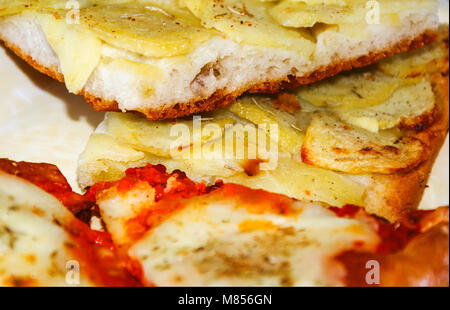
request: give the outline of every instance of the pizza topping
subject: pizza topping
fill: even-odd
[[[90,76],[99,63],[101,54],[102,43],[95,35],[75,24],[69,25],[67,21],[60,17],[56,18],[57,14],[40,14],[32,13],[32,16],[36,16],[49,43],[57,55],[62,74],[64,75],[65,84],[70,92],[77,94],[83,89]],[[60,15],[65,16],[64,10]],[[72,59],[77,59],[76,63]]]
[[[61,202],[69,202],[67,207],[74,211],[83,208],[73,208],[77,203],[81,206],[92,205],[90,201],[84,197],[73,193],[64,178],[55,166],[44,164],[20,163],[4,160],[0,160],[0,181],[2,185],[0,189],[0,285],[29,286],[80,285],[134,286],[141,285],[124,266],[133,264],[129,257],[119,255],[109,233],[91,230],[87,224],[75,218]],[[136,265],[133,270],[134,274],[139,274],[140,266]]]
[[[302,130],[298,127],[304,127],[296,118],[296,116],[279,109],[270,102],[263,101],[252,98],[252,99],[244,97],[229,108],[230,111],[236,115],[253,123],[260,126],[270,136],[270,125],[275,125],[278,129],[278,139],[279,147],[288,152],[293,154],[298,153],[304,138]],[[286,95],[284,100],[289,96],[290,103],[281,103],[279,99],[280,104],[289,105],[291,110],[295,112],[299,104],[294,95],[290,96]]]
[[[353,22],[357,22],[362,23],[365,15],[362,11],[358,12],[353,8],[340,5],[318,3],[320,4],[314,4],[298,1],[284,0],[271,9],[271,15],[277,22],[286,27],[293,27],[297,28],[302,27],[311,27],[318,23],[333,24],[337,24]]]
[[[405,222],[391,224],[368,214],[360,207],[348,205],[341,208],[327,208],[318,204],[299,202],[283,196],[255,190],[233,184],[225,184],[202,194],[196,193],[188,199],[171,199],[166,196],[135,218],[148,226],[142,226],[139,235],[127,244],[129,256],[142,264],[144,282],[148,285],[279,285],[283,286],[300,285],[354,285],[354,281],[365,281],[367,271],[363,274],[358,273],[362,259],[379,261],[385,269],[382,273],[385,283],[402,283],[397,277],[388,276],[398,264],[388,265],[389,261],[408,262],[412,267],[419,263],[412,256],[405,258],[403,253],[422,250],[424,245],[417,241],[430,233],[425,233],[448,223],[448,208],[432,212],[411,214]],[[440,251],[435,244],[430,255],[439,269],[417,268],[425,273],[421,276],[441,277],[446,267],[444,251]],[[120,205],[136,204],[136,198],[121,200]],[[99,202],[100,208],[108,208],[112,206],[100,198]],[[437,245],[446,240],[438,237]],[[135,186],[129,192],[139,189]],[[144,199],[139,204],[147,204]],[[132,219],[127,225],[136,222]]]
[[[284,286],[297,285],[338,285],[341,274],[332,268],[340,269],[332,260],[333,253],[339,253],[342,248],[354,247],[355,241],[362,248],[368,249],[372,248],[377,239],[366,224],[351,220],[338,218],[321,206],[312,204],[296,202],[289,198],[260,191],[254,191],[237,185],[229,184],[207,194],[182,201],[182,207],[175,210],[155,227],[153,226],[130,249],[130,255],[142,263],[146,281],[158,285],[280,285]],[[177,201],[167,201],[170,205],[175,205]],[[313,267],[309,262],[312,260],[317,262]],[[335,237],[328,239],[324,237],[331,234]],[[327,271],[332,272],[326,276]]]
[[[180,146],[184,148],[189,148],[193,140],[192,134],[193,130],[193,120],[177,120],[175,124],[173,121],[166,121],[150,122],[146,119],[138,115],[122,113],[108,113],[106,123],[107,131],[115,137],[118,141],[134,147],[135,149],[164,157],[169,157],[173,154],[178,153],[172,148]],[[236,120],[226,115],[218,115],[217,117],[213,114],[212,118],[205,118],[201,123],[203,127],[210,123],[219,125],[222,133],[223,133],[227,124],[235,124]],[[205,144],[216,138],[212,134],[206,130],[201,130],[202,137],[201,144]],[[174,130],[176,124],[189,128],[189,133],[185,138],[184,134],[180,137],[178,131]]]
[[[119,245],[128,243],[132,240],[139,238],[145,231],[156,224],[156,222],[163,218],[161,214],[167,214],[182,206],[182,203],[177,202],[178,200],[202,194],[208,191],[207,187],[202,183],[196,184],[186,177],[184,173],[176,171],[171,174],[166,173],[165,167],[148,165],[147,167],[136,169],[127,169],[125,177],[116,182],[101,182],[91,187],[86,195],[91,199],[102,201],[101,215],[106,224],[108,231],[111,232],[114,240]],[[174,201],[173,205],[167,205],[161,206],[156,203],[164,198],[167,201]]]
[[[426,78],[417,84],[403,87],[399,89],[385,102],[375,106],[360,108],[338,108],[334,110],[339,117],[344,121],[352,125],[374,132],[386,129],[390,129],[398,126],[406,128],[410,128],[414,129],[418,128],[423,129],[433,123],[435,111],[435,98],[431,84]]]
[[[281,93],[273,100],[275,108],[292,114],[293,113],[298,111],[301,110],[301,106],[297,96],[293,95],[294,94],[287,93],[283,92],[285,93]]]
[[[386,0],[380,0],[375,4],[365,1],[356,0],[350,1],[333,0],[329,1],[303,1],[283,0],[270,10],[272,16],[277,22],[286,27],[311,27],[321,23],[331,25],[350,25],[364,33],[368,24],[368,19],[372,16],[369,14],[377,8],[379,15],[379,22],[386,25],[397,26],[399,22],[399,12],[411,9],[411,3],[408,1],[397,1],[392,6],[392,1]],[[428,8],[434,5],[433,1],[422,1],[419,3],[415,3],[415,8],[419,7]],[[366,35],[370,35],[369,31]]]
[[[201,20],[203,26],[216,29],[220,31],[228,37],[235,41],[254,45],[274,47],[297,51],[301,55],[306,58],[310,57],[313,54],[315,46],[314,40],[310,34],[302,30],[293,30],[278,24],[269,14],[269,10],[273,5],[267,2],[262,2],[258,0],[219,0],[215,1],[203,0],[183,0],[182,2],[190,9],[195,16]]]
[[[12,175],[14,175],[26,180],[36,185],[57,198],[74,214],[77,215],[86,210],[90,210],[93,206],[92,202],[87,200],[82,196],[72,191],[72,189],[66,179],[55,165],[40,163],[16,162],[0,158],[0,170]]]
[[[306,135],[305,141],[302,147],[302,158],[305,163],[325,168],[354,174],[373,173],[386,174],[409,171],[425,160],[428,155],[425,146],[421,141],[411,137],[403,136],[395,131],[384,131],[373,133],[344,123],[336,117],[329,114],[320,113],[315,115]]]
[[[448,59],[449,55],[448,48],[448,26],[443,25],[440,29],[440,39],[436,42],[419,49],[414,50],[381,60],[378,65],[381,71],[392,76],[404,78],[414,77],[437,72],[448,72]]]
[[[417,81],[413,79],[401,79],[383,74],[382,72],[375,70],[355,70],[348,73],[341,74],[335,77],[331,78],[309,85],[301,87],[297,92],[301,99],[305,100],[319,107],[335,107],[358,108],[363,108],[378,105],[383,103],[391,97],[398,88],[409,84],[413,84]]]
[[[202,27],[197,19],[186,10],[174,5],[165,5],[160,1],[150,2],[140,5],[132,4],[97,6],[90,6],[80,11],[82,25],[97,34],[101,39],[114,46],[132,51],[142,55],[152,57],[175,56],[185,54],[213,37],[215,33]]]

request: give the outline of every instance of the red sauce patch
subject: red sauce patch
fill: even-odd
[[[359,212],[363,209],[362,208],[357,206],[351,205],[346,205],[340,208],[338,207],[330,207],[329,209],[335,213],[338,217],[353,217]]]
[[[345,281],[347,286],[416,286],[420,285],[437,286],[448,286],[449,281],[448,274],[449,267],[448,262],[448,239],[449,207],[443,207],[433,211],[415,211],[406,216],[404,221],[393,224],[372,215],[372,225],[376,225],[376,230],[381,240],[375,252],[360,252],[355,249],[339,254],[336,259],[345,265],[347,272]],[[380,267],[380,283],[367,283],[366,277],[370,269],[366,266],[369,261],[376,261]]]
[[[142,271],[141,266],[133,261],[124,253],[120,253],[113,243],[109,233],[91,230],[85,223],[75,219],[66,229],[75,241],[77,245],[70,249],[79,260],[81,265],[81,272],[88,277],[91,281],[97,285],[106,286],[142,286],[140,280],[142,276]]]
[[[154,165],[148,164],[147,166],[139,168],[131,168],[126,171],[126,176],[119,181],[109,182],[99,182],[90,188],[86,194],[87,198],[92,201],[96,201],[96,195],[112,187],[116,187],[119,193],[125,193],[132,189],[135,184],[140,181],[146,182],[155,189],[156,195],[156,201],[160,201],[163,197],[167,199],[171,198],[187,198],[208,192],[208,189],[204,183],[196,184],[191,180],[182,172],[177,170],[170,174],[167,173],[165,167],[161,165]],[[169,179],[171,179],[170,188],[167,188]]]
[[[377,233],[381,240],[380,244],[378,245],[377,252],[387,254],[401,249],[416,235],[420,232],[417,228],[401,223],[392,224],[383,219],[376,216],[368,214],[363,208],[352,205],[346,205],[341,208],[335,207],[328,208],[340,217],[353,218],[367,222]]]
[[[118,181],[112,182],[101,182],[96,184],[90,188],[86,195],[90,199],[94,202],[98,194],[110,188],[115,187],[119,194],[124,194],[131,190],[137,182],[147,182],[151,187],[155,189],[155,203],[149,206],[136,217],[127,221],[127,235],[134,240],[139,239],[147,231],[160,223],[176,210],[183,207],[183,199],[189,198],[205,194],[220,187],[222,183],[218,182],[214,187],[208,187],[203,183],[195,183],[186,176],[185,173],[178,171],[168,174],[165,167],[161,165],[153,165],[149,164],[144,167],[127,169],[125,177]]]
[[[283,195],[279,194],[270,193],[264,190],[260,190],[252,189],[241,185],[229,183],[231,184],[225,184],[218,192],[222,194],[223,196],[235,199],[239,199],[241,203],[240,206],[247,208],[250,212],[257,213],[272,212],[286,215],[294,211],[291,207],[295,200]]]

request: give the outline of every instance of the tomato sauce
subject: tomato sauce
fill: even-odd
[[[101,286],[141,286],[140,278],[142,277],[142,270],[140,265],[129,258],[125,253],[121,253],[113,243],[109,233],[91,230],[84,222],[74,219],[66,229],[70,234],[76,243],[76,247],[70,249],[79,260],[81,272],[85,275],[95,284]]]

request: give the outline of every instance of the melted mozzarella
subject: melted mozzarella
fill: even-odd
[[[362,249],[373,249],[379,239],[366,224],[357,220],[337,217],[334,213],[317,204],[296,202],[292,201],[291,210],[287,215],[264,209],[259,205],[251,205],[237,197],[224,198],[216,193],[190,199],[182,209],[177,211],[162,223],[151,230],[130,248],[129,254],[142,264],[145,282],[159,286],[279,286],[340,285],[346,271],[332,258],[343,251],[355,248],[355,244],[360,244]],[[105,208],[100,201],[99,208]]]
[[[59,286],[66,285],[87,284],[86,279],[81,278],[79,284],[76,276],[71,268],[76,266],[76,259],[71,250],[75,245],[69,234],[61,226],[69,222],[74,216],[55,198],[37,187],[14,176],[0,173],[0,286]]]

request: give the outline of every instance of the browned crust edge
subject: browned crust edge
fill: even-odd
[[[204,99],[197,98],[189,102],[180,103],[170,106],[161,107],[156,109],[136,110],[151,120],[172,119],[203,112],[213,111],[232,104],[235,99],[247,91],[251,93],[276,93],[282,89],[293,88],[306,84],[312,83],[337,74],[340,72],[366,66],[376,62],[381,59],[396,54],[421,47],[436,40],[438,36],[437,31],[429,29],[416,37],[403,40],[384,50],[372,51],[368,54],[354,59],[339,60],[332,64],[320,68],[302,77],[288,76],[284,79],[266,82],[254,85],[247,85],[240,89],[230,93],[224,89],[218,90],[208,98]],[[59,71],[57,67],[48,68],[41,65],[21,50],[21,48],[0,37],[1,41],[18,56],[23,59],[38,71],[47,75],[61,82],[64,82],[64,77]],[[80,94],[84,96],[86,101],[97,111],[113,111],[120,112],[118,101],[110,101],[93,95],[83,90]]]
[[[48,67],[44,66],[37,62],[30,56],[23,52],[21,48],[16,45],[9,42],[2,37],[0,35],[0,42],[4,42],[5,46],[9,48],[12,51],[19,57],[23,59],[25,61],[32,67],[38,71],[58,81],[63,83],[64,82],[64,78],[63,74],[59,72],[59,68],[56,66]]]
[[[415,169],[407,173],[402,173],[391,175],[371,175],[371,184],[366,193],[366,209],[369,213],[373,213],[383,217],[393,222],[401,220],[410,212],[417,209],[427,186],[428,179],[434,164],[447,135],[449,128],[449,76],[447,71],[445,74],[438,73],[432,76],[433,87],[437,100],[438,106],[440,110],[434,123],[426,129],[420,132],[411,131],[411,135],[426,144],[429,151],[429,155],[428,159]]]

